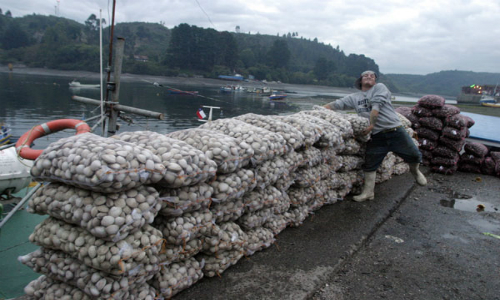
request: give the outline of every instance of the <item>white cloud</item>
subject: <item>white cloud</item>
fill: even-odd
[[[498,19],[500,12],[500,2],[496,0],[415,0],[410,2],[402,0],[357,1],[337,0],[290,0],[286,1],[242,0],[169,0],[151,1],[117,0],[115,22],[164,22],[167,27],[172,28],[180,23],[231,31],[238,25],[244,33],[257,33],[273,35],[294,32],[307,39],[317,38],[321,42],[340,47],[347,55],[351,53],[362,54],[374,59],[383,73],[425,74],[445,70],[469,70],[479,72],[500,72],[500,45]],[[92,14],[99,15],[99,8],[103,9],[103,18],[110,24],[112,0],[60,0],[60,15],[82,23]],[[35,13],[45,15],[54,14],[57,1],[13,0],[3,0],[0,8],[5,12],[9,9],[15,17]]]

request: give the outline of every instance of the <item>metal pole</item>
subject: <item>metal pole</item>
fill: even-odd
[[[0,223],[0,230],[6,222],[13,216],[15,212],[21,208],[25,202],[31,198],[31,196],[43,185],[40,183],[38,183],[22,200],[18,203]]]
[[[119,94],[121,73],[122,67],[124,48],[125,38],[118,38],[117,40],[114,65],[114,86],[112,92],[112,103],[119,103]],[[119,112],[120,111],[114,108],[115,104],[110,105],[110,112],[108,128],[108,133],[112,135],[116,133],[117,129],[117,121]]]
[[[108,106],[113,106],[115,110],[120,111],[122,111],[136,114],[161,120],[164,120],[164,115],[165,114],[137,108],[118,104],[107,102],[103,103]],[[78,96],[72,96],[72,100],[86,104],[100,105],[100,101],[84,97]]]

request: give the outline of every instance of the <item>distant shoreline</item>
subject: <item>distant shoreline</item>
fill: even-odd
[[[152,83],[157,82],[165,86],[174,85],[212,86],[235,85],[239,84],[245,87],[258,87],[267,86],[274,89],[294,91],[303,91],[313,93],[317,93],[318,97],[323,94],[333,93],[348,94],[358,91],[353,88],[334,87],[328,86],[279,83],[269,83],[265,84],[258,81],[241,82],[215,79],[211,78],[197,78],[171,77],[133,74],[125,73],[120,76],[122,82],[134,82],[143,81]],[[0,66],[0,73],[24,74],[33,75],[51,76],[66,77],[74,79],[83,83],[93,83],[100,78],[100,74],[95,72],[81,71],[72,71],[38,68],[32,68],[17,66],[14,67],[13,71],[9,71],[8,66]],[[102,76],[106,79],[106,73]]]

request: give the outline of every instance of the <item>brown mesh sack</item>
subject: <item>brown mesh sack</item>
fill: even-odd
[[[426,95],[421,98],[417,102],[420,106],[431,109],[442,108],[445,104],[445,100],[443,97],[436,95]]]

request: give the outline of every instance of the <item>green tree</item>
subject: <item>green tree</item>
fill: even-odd
[[[276,40],[275,40],[272,46],[268,52],[268,59],[269,65],[275,68],[279,68],[283,67],[286,68],[290,59],[291,54],[286,41],[280,39]]]
[[[1,38],[0,42],[3,48],[7,50],[22,47],[28,46],[30,43],[29,39],[25,31],[23,31],[17,22],[10,22],[9,26],[6,29],[2,37]]]
[[[256,63],[256,59],[255,55],[251,49],[249,48],[245,48],[240,54],[240,58],[244,64],[245,67],[248,68],[254,66]]]
[[[315,75],[318,80],[325,80],[330,74],[330,73],[334,72],[336,68],[334,62],[326,59],[325,57],[320,57],[316,62],[316,63],[313,70]]]

